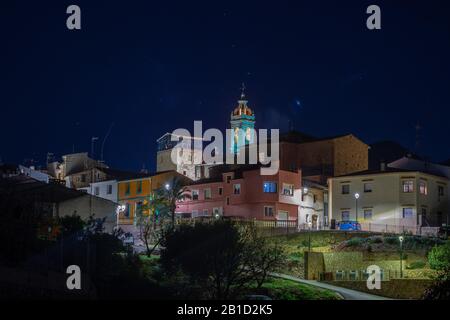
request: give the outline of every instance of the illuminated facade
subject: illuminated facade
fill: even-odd
[[[231,114],[231,118],[230,123],[233,134],[231,138],[231,149],[230,151],[234,154],[238,154],[241,147],[248,145],[254,142],[255,136],[254,132],[255,124],[255,115],[251,108],[247,104],[248,102],[245,98],[244,89],[243,89],[238,105]]]

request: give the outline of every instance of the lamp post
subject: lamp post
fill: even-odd
[[[403,236],[399,236],[400,248],[400,278],[403,278],[403,244],[404,238]]]
[[[358,222],[358,200],[360,196],[359,193],[355,193],[354,197],[355,197],[356,213],[356,222]]]

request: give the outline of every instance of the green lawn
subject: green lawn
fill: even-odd
[[[322,289],[312,286],[295,282],[294,281],[270,277],[262,287],[262,293],[267,295],[276,300],[334,300],[341,299],[340,296],[329,290]]]

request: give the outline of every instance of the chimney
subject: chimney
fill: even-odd
[[[386,171],[386,165],[385,161],[381,161],[380,166],[380,170],[382,171]]]

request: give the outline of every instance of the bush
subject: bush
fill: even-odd
[[[385,244],[394,245],[398,245],[399,243],[399,238],[396,236],[389,236],[384,238],[384,242]]]
[[[299,261],[303,259],[304,255],[302,252],[294,252],[290,254],[289,257],[290,260]]]
[[[444,245],[436,246],[429,252],[428,256],[428,260],[431,268],[435,270],[442,271],[449,271],[450,269],[450,242],[448,242]]]
[[[346,247],[349,247],[360,246],[365,243],[365,239],[360,238],[356,237],[354,238],[352,238],[346,241]]]
[[[414,261],[410,263],[406,266],[406,269],[421,269],[425,267],[426,265],[427,264],[423,261],[417,260],[419,261]]]

